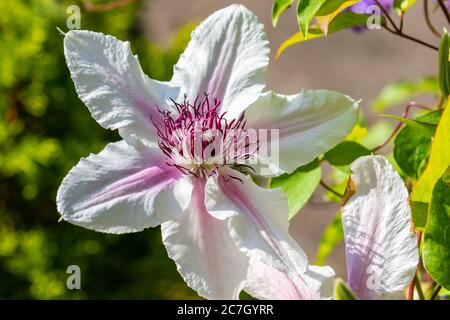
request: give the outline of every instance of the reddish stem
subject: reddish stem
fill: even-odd
[[[382,144],[375,148],[370,151],[375,152],[387,145],[395,136],[401,128],[403,124],[402,122],[399,122],[394,130],[390,135]],[[411,103],[408,103],[403,114],[403,118],[407,118],[409,111],[412,107],[416,107],[428,110],[432,110],[426,106],[420,105],[414,102],[409,102]]]

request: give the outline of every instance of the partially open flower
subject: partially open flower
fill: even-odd
[[[416,236],[412,229],[412,219],[407,190],[401,178],[386,158],[379,156],[368,156],[357,159],[350,167],[353,194],[342,209],[342,217],[344,228],[346,248],[348,282],[350,287],[359,299],[396,299],[401,298],[403,291],[413,279],[419,260],[419,253]]]
[[[366,300],[381,299],[400,299],[404,290],[413,279],[419,260],[419,253],[416,236],[411,229],[412,223],[411,212],[408,201],[408,192],[402,180],[389,163],[387,159],[381,156],[366,156],[358,159],[350,165],[351,174],[348,191],[350,196],[342,211],[346,250],[348,283],[357,298]],[[250,268],[252,272],[247,283],[246,290],[261,299],[328,299],[332,297],[332,285],[334,278],[334,271],[329,267],[309,266],[307,272],[300,278],[281,272],[258,261],[250,260]]]

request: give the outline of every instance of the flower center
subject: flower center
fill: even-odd
[[[211,100],[205,92],[203,99],[198,97],[191,104],[186,95],[182,103],[173,101],[175,108],[171,111],[159,110],[163,117],[163,124],[155,125],[159,139],[159,147],[167,157],[166,163],[177,168],[185,174],[191,174],[197,177],[202,178],[215,174],[220,167],[227,165],[232,166],[236,165],[248,167],[245,163],[254,156],[258,148],[258,137],[250,134],[245,128],[244,112],[237,118],[230,121],[225,118],[226,112],[220,112],[221,101],[215,98]]]

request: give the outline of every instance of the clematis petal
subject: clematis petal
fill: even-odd
[[[73,167],[64,179],[57,193],[57,207],[64,220],[86,228],[108,233],[124,233],[141,231],[146,228],[156,226],[163,222],[177,217],[187,205],[189,199],[188,195],[192,188],[189,179],[183,176],[180,171],[165,164],[160,151],[137,142],[132,146],[123,141],[108,144],[99,154],[93,154],[86,158],[81,159],[79,163]]]
[[[187,208],[179,219],[175,221],[171,221],[161,224],[163,242],[166,247],[169,257],[175,261],[178,270],[187,284],[202,296],[209,299],[238,299],[244,283],[248,266],[248,259],[235,245],[230,236],[226,221],[218,220],[207,212],[204,202],[205,193],[205,180],[194,179],[191,200]]]
[[[267,265],[263,263],[259,260],[251,259],[248,276],[244,290],[255,298],[265,300],[314,300],[331,299],[333,295],[333,288],[335,273],[333,269],[327,266],[323,267],[310,265],[305,273],[300,276],[296,275],[291,276]]]
[[[228,168],[221,169],[220,176],[212,176],[207,180],[205,203],[209,212],[219,219],[228,219],[230,233],[238,248],[253,259],[257,259],[270,266],[289,274],[302,274],[307,268],[308,263],[305,253],[293,238],[288,234],[288,212],[287,201],[281,189],[265,189],[254,184],[250,177]]]
[[[206,93],[211,97],[221,100],[221,112],[227,112],[227,116],[231,118],[236,117],[251,103],[255,101],[265,86],[265,76],[269,58],[269,47],[263,25],[259,23],[256,16],[242,5],[232,5],[211,15],[192,32],[190,42],[174,68],[172,83],[183,88],[181,94],[187,94],[188,98],[193,99]]]
[[[177,90],[164,83],[153,80],[147,77],[143,72],[136,56],[132,54],[129,43],[120,41],[111,36],[89,31],[77,30],[71,30],[65,35],[64,44],[65,57],[77,92],[80,98],[88,107],[93,117],[102,126],[113,130],[118,129],[122,137],[126,138],[130,135],[136,135],[142,140],[146,140],[150,143],[158,141],[152,121],[157,123],[162,119],[157,107],[164,108],[166,104],[165,97],[178,95]]]
[[[408,192],[401,178],[389,163],[387,159],[381,156],[368,156],[357,159],[350,167],[352,174],[349,182],[350,188],[354,193],[345,205],[342,211],[346,248],[348,280],[349,286],[360,299],[393,299],[400,298],[403,291],[413,279],[419,259],[416,235],[412,231],[411,213],[408,200]]]
[[[300,166],[309,163],[318,156],[332,148],[346,137],[358,120],[358,103],[349,97],[336,92],[324,90],[303,90],[299,94],[286,96],[274,93],[269,91],[261,95],[257,101],[247,108],[245,115],[247,122],[247,128],[262,129],[279,129],[279,164],[271,162],[271,166],[278,165],[281,171],[291,172]],[[263,157],[264,153],[260,150],[259,155]],[[277,170],[273,170],[277,175]]]

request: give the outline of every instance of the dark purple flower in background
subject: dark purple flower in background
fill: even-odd
[[[444,3],[446,5],[447,9],[450,9],[450,0],[445,0]]]
[[[376,1],[374,0],[363,0],[349,7],[347,10],[353,12],[363,14],[373,14],[373,10],[368,12],[368,8],[373,5],[377,5]],[[394,0],[379,0],[379,2],[386,10],[390,10],[390,9],[393,5]],[[368,29],[364,26],[360,26],[351,28],[355,31],[359,32]],[[449,2],[450,4],[450,0],[448,0]]]
[[[349,11],[355,12],[356,13],[360,13],[364,14],[370,12],[367,12],[368,7],[373,5],[377,5],[376,1],[374,0],[362,0],[360,2],[349,7]],[[389,10],[393,5],[394,0],[379,0],[379,3],[387,10]]]

